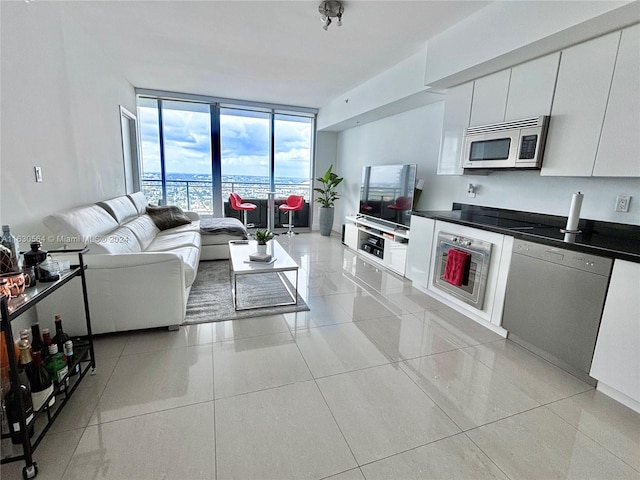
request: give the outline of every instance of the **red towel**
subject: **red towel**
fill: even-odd
[[[456,286],[460,286],[468,279],[468,275],[470,264],[471,254],[464,251],[452,248],[448,250],[444,276],[444,280],[449,283]]]

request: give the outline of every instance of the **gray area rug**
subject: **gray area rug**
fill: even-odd
[[[309,310],[308,306],[300,296],[297,297],[298,305],[259,308],[248,310],[235,311],[233,306],[230,277],[229,260],[200,261],[196,279],[193,284],[187,304],[185,324],[213,322]],[[276,273],[254,275],[242,275],[238,277],[238,302],[239,306],[271,304],[290,301],[290,298]]]

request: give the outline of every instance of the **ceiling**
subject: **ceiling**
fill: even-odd
[[[67,2],[63,8],[64,27],[78,32],[136,87],[308,107],[321,107],[340,95],[423,49],[429,39],[488,4],[483,1],[344,1],[343,26],[331,25],[327,31],[323,31],[318,10],[319,1],[236,1],[143,1]]]

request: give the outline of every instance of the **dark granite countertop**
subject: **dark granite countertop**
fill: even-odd
[[[542,214],[454,203],[451,211],[413,211],[413,215],[444,221],[512,236],[516,238],[581,252],[640,263],[640,226],[606,222],[586,219],[581,219],[578,228],[583,232],[576,235],[574,242],[564,242],[564,234],[559,230],[566,226],[567,217]]]

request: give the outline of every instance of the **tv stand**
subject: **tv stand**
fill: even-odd
[[[358,216],[346,216],[345,221],[345,238],[344,243],[349,247],[371,262],[381,265],[398,274],[405,276],[405,266],[409,236],[409,229],[397,227],[397,228],[379,223],[366,217]]]

